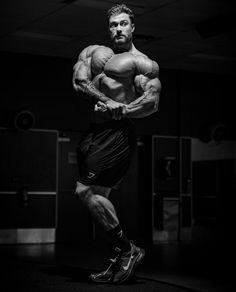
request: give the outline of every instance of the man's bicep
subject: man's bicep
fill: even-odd
[[[73,85],[75,88],[77,84],[78,85],[89,82],[92,80],[91,61],[92,56],[93,52],[97,49],[98,45],[91,45],[82,50],[82,51],[79,56],[78,59],[77,63],[74,65],[73,70]]]
[[[161,83],[159,79],[159,78],[156,77],[156,78],[151,79],[147,80],[147,81],[144,85],[144,92],[151,91],[154,93],[159,93],[161,89]]]
[[[77,63],[74,66],[73,78],[73,82],[74,86],[79,85],[82,83],[87,83],[85,82],[91,81],[92,77],[91,68],[90,64],[89,59],[81,60],[79,59]]]
[[[141,96],[132,103],[135,107],[135,105],[139,105],[146,109],[148,113],[152,113],[158,110],[159,100],[160,95],[161,85],[160,81],[158,77],[152,78],[151,79],[143,75],[139,76],[139,83],[142,90],[142,92]]]
[[[151,91],[152,92],[160,92],[161,88],[161,84],[159,79],[158,77],[152,78],[148,78],[147,76],[143,75],[138,75],[137,77],[136,75],[135,82],[136,90],[141,94],[147,93]]]

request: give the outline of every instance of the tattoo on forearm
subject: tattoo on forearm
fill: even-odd
[[[95,98],[97,100],[99,100],[103,102],[106,102],[110,99],[107,97],[101,92],[96,88],[92,82],[90,82],[84,85],[80,85],[79,88],[80,90],[86,94],[91,96]]]

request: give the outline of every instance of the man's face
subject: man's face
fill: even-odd
[[[122,14],[115,15],[110,17],[109,22],[109,30],[111,39],[114,45],[118,45],[117,46],[125,44],[131,41],[132,39],[132,34],[134,30],[134,24],[132,24],[129,15],[125,13],[120,13]]]

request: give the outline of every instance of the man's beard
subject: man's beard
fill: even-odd
[[[114,45],[121,46],[128,44],[132,41],[132,37],[128,37],[124,35],[119,35],[121,36],[115,36],[113,39],[113,41]]]
[[[127,40],[126,36],[122,35],[117,35],[119,36],[115,36],[114,41],[116,43],[125,43]]]

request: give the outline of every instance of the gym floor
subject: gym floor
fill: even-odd
[[[222,244],[216,241],[207,243],[181,243],[177,242],[169,243],[161,243],[149,246],[145,246],[146,256],[136,273],[135,277],[127,283],[121,285],[97,284],[88,282],[88,275],[92,272],[103,269],[107,265],[107,261],[112,255],[110,249],[97,241],[92,241],[85,246],[78,244],[36,244],[0,245],[1,273],[3,292],[13,291],[32,292],[42,292],[53,291],[57,292],[92,291],[112,291],[177,292],[191,291],[212,292],[216,292],[227,291],[225,283],[227,271],[222,256]]]

